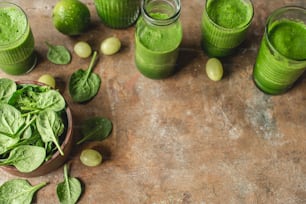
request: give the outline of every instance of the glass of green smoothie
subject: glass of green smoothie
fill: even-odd
[[[138,69],[144,76],[153,79],[160,79],[168,77],[174,73],[179,52],[179,47],[183,37],[182,27],[179,19],[181,7],[180,0],[143,0],[141,8],[141,16],[138,20],[136,25],[135,42],[135,62]]]
[[[258,88],[264,92],[272,95],[279,94],[286,92],[303,73],[306,68],[306,9],[297,7],[285,7],[276,10],[268,17],[264,33],[253,70],[253,79]]]
[[[20,7],[15,4],[7,2],[0,2],[0,68],[6,73],[12,75],[19,75],[24,74],[28,72],[34,68],[37,62],[37,57],[34,51],[34,40],[29,23],[27,17],[25,13]]]
[[[238,46],[245,40],[247,30],[249,27],[253,17],[254,12],[253,9],[253,3],[249,0],[206,0],[206,2],[202,17],[201,25],[202,37],[202,48],[206,53],[209,57],[224,57],[233,54]]]
[[[98,15],[103,23],[107,26],[113,28],[117,29],[126,28],[132,25],[137,19],[139,15],[140,11],[140,0],[94,0],[94,2]]]

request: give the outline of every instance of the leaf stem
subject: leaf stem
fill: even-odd
[[[87,81],[87,79],[92,71],[92,70],[94,67],[96,61],[97,55],[97,51],[94,51],[93,56],[90,63],[88,68],[86,72],[86,76],[85,78]]]

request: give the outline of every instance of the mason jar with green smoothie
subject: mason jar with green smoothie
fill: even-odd
[[[26,15],[24,11],[18,6],[12,3],[4,2],[0,2],[0,68],[6,73],[12,75],[19,75],[24,74],[28,72],[34,68],[37,62],[37,58],[34,49],[34,40],[28,20]]]
[[[135,41],[135,62],[138,69],[144,76],[154,79],[160,79],[168,77],[174,73],[179,52],[179,47],[182,40],[183,33],[181,24],[179,20],[181,5],[179,0],[143,0],[141,8],[141,16],[137,22],[136,26]]]
[[[235,53],[238,46],[245,40],[246,34],[252,20],[254,11],[253,10],[253,6],[251,0],[206,0],[206,2],[202,17],[201,25],[202,37],[202,47],[208,56],[213,57],[223,57],[228,56]]]
[[[253,72],[253,78],[255,83],[259,89],[266,93],[274,95],[283,93],[293,86],[296,81],[304,72],[306,68],[306,9],[298,7],[285,7],[276,10],[269,16],[265,27],[265,30],[256,60]]]
[[[139,15],[140,11],[140,0],[94,0],[94,2],[98,15],[103,23],[107,26],[112,28],[119,29],[126,28],[130,26],[135,23]]]

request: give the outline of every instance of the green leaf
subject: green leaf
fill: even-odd
[[[26,180],[22,179],[13,179],[4,183],[0,188],[0,204],[10,204],[8,203],[15,204],[31,204],[34,195],[36,191],[37,191],[43,187],[48,183],[44,182],[43,182],[37,185],[33,186]]]
[[[71,56],[69,50],[65,47],[61,45],[54,45],[48,43],[48,42],[44,42],[46,43],[48,47],[48,51],[47,56],[48,60],[55,64],[66,64],[70,63],[71,59]]]
[[[89,66],[87,70],[85,71],[81,69],[78,70],[71,75],[69,82],[69,91],[71,98],[72,96],[73,101],[81,103],[84,102],[91,100],[98,92],[100,87],[101,82],[101,78],[97,74],[93,73],[92,72],[96,59],[97,55],[97,52],[95,51]]]
[[[9,79],[5,78],[1,78],[0,81],[0,103],[7,103],[15,91],[17,90],[17,86],[15,82]]]
[[[109,119],[102,117],[95,117],[84,121],[84,122],[81,127],[81,132],[83,136],[83,138],[76,144],[80,144],[83,142],[87,141],[102,140],[108,137],[110,134],[112,130],[112,123]]]
[[[39,95],[37,103],[37,107],[43,110],[48,109],[55,111],[60,111],[64,109],[66,105],[65,101],[63,97],[58,91],[54,90],[49,90],[49,91],[41,93]]]
[[[64,154],[60,146],[58,138],[63,133],[64,129],[64,125],[62,120],[55,111],[50,110],[46,110],[41,112],[40,112],[36,120],[36,125],[39,132],[41,136],[43,141],[46,143],[51,141],[55,144],[61,155],[65,155]]]
[[[81,194],[82,190],[80,181],[77,178],[69,177],[68,172],[68,168],[66,164],[64,167],[64,181],[58,184],[57,187],[56,192],[57,190],[57,196],[61,204],[73,204],[77,202]]]
[[[0,133],[5,134],[9,136],[14,136],[22,126],[25,122],[25,119],[21,116],[21,112],[12,106],[7,104],[0,104]]]
[[[12,165],[16,167],[20,172],[31,172],[36,169],[43,163],[46,156],[46,153],[44,148],[36,146],[28,145],[22,145],[17,147],[10,151],[9,157],[1,163],[0,164],[1,165]]]

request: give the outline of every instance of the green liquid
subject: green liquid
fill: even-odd
[[[137,23],[136,37],[135,47],[136,45],[135,61],[138,69],[141,73],[147,77],[154,79],[158,79],[165,78],[173,74],[175,67],[179,51],[179,46],[182,39],[182,28],[180,22],[176,22],[173,24],[166,26],[144,26],[144,20],[141,16]],[[154,17],[160,19],[163,17],[158,14]]]
[[[0,11],[0,68],[5,72],[9,74],[16,75],[23,74],[27,72],[35,66],[36,62],[36,56],[34,53],[34,39],[25,15],[19,8],[11,6],[7,7],[3,7],[1,4]]]
[[[114,28],[125,28],[131,26],[137,19],[139,15],[140,1],[138,0],[94,0],[95,6],[98,14],[103,23],[109,27]]]
[[[214,57],[222,57],[227,56],[234,53],[235,49],[244,41],[247,29],[252,19],[253,15],[253,7],[251,3],[243,0],[207,0],[205,10],[203,13],[202,20],[201,28],[202,32],[202,48],[209,56]]]
[[[264,35],[257,57],[253,74],[256,85],[265,92],[271,94],[279,94],[286,91],[300,76],[304,71],[306,67],[306,25],[302,22],[287,20],[279,20],[281,21],[276,21],[269,27],[268,34],[269,42],[266,35]]]

